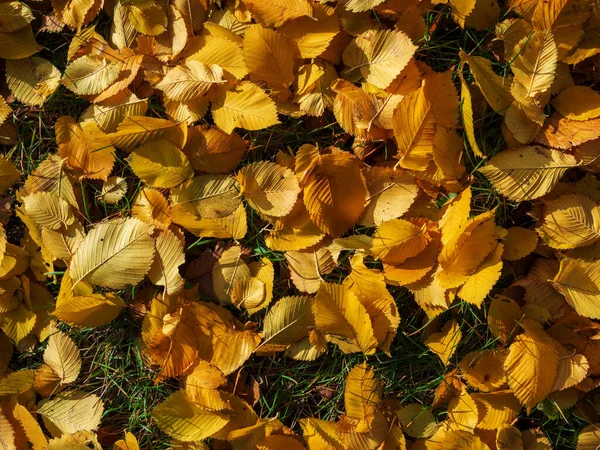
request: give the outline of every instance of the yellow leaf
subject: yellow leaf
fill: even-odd
[[[88,431],[96,429],[99,426],[104,408],[102,400],[94,394],[90,394],[79,390],[73,390],[66,392],[62,392],[56,395],[53,399],[40,402],[38,406],[37,413],[43,416],[44,421],[48,421],[63,433],[70,434],[83,430]]]
[[[154,224],[157,228],[166,229],[171,223],[171,209],[166,199],[160,191],[146,187],[141,189],[132,206],[131,211],[131,216],[150,224]]]
[[[362,213],[366,197],[366,188],[364,179],[355,158],[352,154],[332,147],[326,152],[310,145],[303,145],[296,154],[296,173],[300,179],[300,184],[304,191],[304,202],[312,220],[320,229],[334,237],[340,236],[353,226]]]
[[[119,75],[121,68],[119,63],[112,62],[105,58],[97,55],[86,55],[79,58],[68,65],[61,80],[62,84],[75,93],[79,95],[90,95],[99,94],[103,91],[115,81]]]
[[[375,378],[373,368],[369,368],[364,361],[362,364],[354,366],[346,378],[346,384],[344,392],[344,402],[346,410],[346,414],[353,423],[358,423],[357,432],[364,432],[369,430],[371,423],[375,417],[376,409],[381,400],[381,394],[378,380]]]
[[[560,268],[553,281],[554,288],[564,296],[568,304],[579,314],[585,317],[596,318],[600,318],[600,311],[598,307],[600,300],[600,261],[587,261],[570,258],[565,258],[560,261]]]
[[[136,219],[113,219],[99,224],[89,232],[78,248],[70,264],[70,275],[76,284],[82,281],[86,281],[93,284],[119,289],[131,284],[137,284],[146,274],[149,270],[154,257],[154,242],[149,234],[152,230],[151,226]]]
[[[462,104],[461,111],[462,121],[466,137],[475,156],[482,157],[484,156],[479,147],[475,137],[475,129],[473,113],[473,108],[470,90],[462,75],[462,70],[459,71],[461,83],[461,96]]]
[[[41,228],[49,228],[55,230],[62,228],[66,228],[74,222],[75,218],[70,206],[65,200],[50,192],[37,192],[24,197],[23,202],[26,212]]]
[[[294,66],[293,53],[293,49],[290,41],[285,35],[259,25],[251,25],[245,30],[243,48],[246,65],[250,74],[257,79],[264,81],[274,89],[284,89],[290,86],[295,78],[293,71]]]
[[[579,121],[585,121],[600,116],[600,94],[588,87],[584,86],[573,86],[561,92],[552,102],[552,105],[567,119]]]
[[[396,411],[396,414],[400,422],[403,431],[408,435],[415,438],[427,438],[433,435],[439,427],[432,413],[421,404],[409,404]]]
[[[169,295],[174,295],[180,292],[184,286],[184,281],[179,272],[179,266],[185,263],[184,247],[182,241],[169,229],[157,230],[158,235],[155,237],[156,255],[148,274],[149,279],[154,284],[165,287],[165,293]]]
[[[203,218],[185,209],[179,208],[179,206],[174,206],[172,214],[173,222],[181,226],[200,237],[211,237],[225,239],[240,239],[244,238],[247,232],[247,215],[244,207],[241,203],[232,213],[224,217],[216,218]]]
[[[588,360],[583,354],[574,354],[557,342],[555,342],[558,352],[559,357],[557,375],[552,391],[561,391],[576,385],[582,381],[587,377],[590,367]]]
[[[79,173],[81,177],[106,180],[112,170],[115,158],[114,154],[115,150],[103,132],[99,130],[95,123],[87,122],[77,124],[74,119],[68,116],[62,116],[56,122],[55,128],[56,132],[56,139],[59,146],[58,154],[65,159],[65,162]]]
[[[486,100],[493,110],[503,115],[506,110],[511,104],[513,99],[510,91],[510,87],[512,83],[512,77],[505,78],[498,75],[493,71],[490,60],[484,57],[470,56],[461,50],[459,53],[461,60],[467,63],[476,82],[480,88]]]
[[[515,261],[523,258],[535,250],[538,241],[538,237],[534,230],[518,227],[512,227],[507,229],[507,234],[504,243],[504,251],[502,255],[502,259],[509,261]]]
[[[162,8],[151,0],[135,0],[125,3],[129,10],[128,18],[132,26],[138,31],[146,35],[153,36],[159,35],[166,31],[167,24],[168,20],[166,15]]]
[[[187,123],[181,123],[179,124],[172,121],[163,119],[143,116],[128,116],[118,127],[117,131],[107,135],[113,144],[117,147],[125,151],[130,152],[137,147],[148,141],[153,141],[162,139],[170,142],[180,149],[183,148],[187,138]]]
[[[303,16],[288,21],[277,30],[285,35],[294,42],[300,57],[304,59],[311,58],[315,58],[322,55],[327,49],[334,38],[340,31],[338,19],[334,9],[325,5],[317,4],[313,4],[313,17]]]
[[[138,442],[135,436],[129,432],[125,432],[125,438],[119,440],[113,444],[113,450],[140,450],[139,447]]]
[[[215,127],[207,129],[201,127],[189,128],[188,140],[183,150],[188,157],[194,169],[200,172],[213,173],[227,173],[234,169],[239,163],[243,157],[246,151],[247,144],[237,133],[227,134]]]
[[[15,343],[17,343],[26,337],[33,329],[37,321],[36,314],[28,309],[22,304],[17,307],[17,308],[3,314],[0,324],[2,331]]]
[[[368,269],[364,264],[364,256],[356,253],[351,260],[351,264],[352,270],[343,283],[358,296],[359,300],[366,309],[371,318],[374,334],[379,343],[379,347],[384,351],[389,353],[391,345],[395,337],[400,322],[400,318],[398,312],[394,299],[387,289],[385,279],[382,273],[376,270]]]
[[[187,59],[200,61],[207,65],[217,65],[222,68],[225,73],[230,75],[224,78],[229,79],[233,78],[241,80],[248,74],[248,70],[245,64],[242,50],[237,43],[223,37],[208,35],[200,38],[199,44],[200,48]]]
[[[59,20],[69,26],[70,28],[78,30],[85,24],[88,12],[93,8],[95,2],[92,0],[52,0],[52,5],[56,15]]]
[[[545,398],[550,392],[556,380],[559,357],[554,343],[539,324],[525,318],[521,323],[525,333],[518,335],[509,348],[509,353],[504,363],[504,367],[508,383],[515,395],[527,408],[528,413],[539,402]]]
[[[355,294],[343,285],[328,283],[321,283],[313,304],[313,310],[316,328],[326,334],[329,340],[338,345],[344,353],[352,353],[362,351],[365,355],[374,353],[378,343],[374,335],[370,319],[364,307],[359,301]]]
[[[165,310],[159,310],[161,306],[166,306],[160,298],[153,298],[151,306],[151,312],[154,316],[144,323],[147,346],[144,352],[152,363],[161,367],[160,376],[165,377],[174,377],[180,375],[192,366],[197,357],[198,351],[198,343],[194,333],[199,326],[193,311],[189,308],[169,309],[173,312],[165,314]],[[149,321],[153,321],[157,328],[151,329],[147,328]]]
[[[0,444],[3,449],[10,450],[17,450],[15,443],[15,434],[14,429],[7,417],[0,411]]]
[[[230,215],[237,209],[241,202],[239,198],[239,189],[237,180],[233,177],[226,175],[201,175],[193,178],[183,183],[173,190],[170,198],[170,202],[174,214],[176,208],[185,210],[192,214],[203,218],[216,219]]]
[[[289,297],[283,297],[269,310],[264,319],[263,334],[264,342],[276,345],[290,345],[309,335],[310,328],[314,326],[314,319],[312,311],[313,298],[308,296],[291,296]]]
[[[598,447],[600,440],[600,425],[597,423],[593,423],[583,428],[578,437],[577,442],[577,450],[592,450]]]
[[[448,405],[448,427],[452,430],[473,432],[479,420],[479,413],[476,402],[467,392],[463,392],[458,396],[453,398]]]
[[[375,31],[369,30],[356,38],[344,49],[343,60],[348,69],[348,73],[358,69],[366,81],[382,89],[387,88],[406,66],[416,51],[416,47],[405,33],[390,30]]]
[[[22,428],[28,440],[33,446],[33,450],[40,450],[46,447],[47,440],[38,422],[26,408],[20,404],[15,402],[13,405],[12,414],[13,416]]]
[[[405,168],[424,171],[430,160],[430,155],[433,150],[433,140],[435,133],[435,119],[432,112],[432,107],[425,94],[425,90],[421,88],[410,93],[400,102],[393,115],[392,127],[398,148],[396,158],[400,160],[400,165]]]
[[[264,257],[259,261],[255,261],[249,264],[248,266],[251,272],[252,276],[264,283],[264,288],[265,292],[259,303],[254,307],[245,306],[249,313],[253,314],[258,311],[267,307],[271,302],[273,298],[273,287],[275,279],[275,270],[273,264],[270,259]]]
[[[17,60],[7,60],[6,65],[6,80],[9,88],[16,99],[25,104],[33,106],[41,106],[46,100],[56,89],[60,82],[60,73],[58,69],[47,60],[39,57],[33,57]]]
[[[226,91],[222,89],[216,92],[211,98],[213,118],[218,127],[227,133],[231,133],[236,128],[244,128],[248,130],[259,130],[279,123],[275,104],[271,98],[259,87],[255,84],[249,81],[244,81],[231,90]]]
[[[223,253],[212,269],[212,276],[214,291],[218,299],[225,304],[231,303],[231,298],[232,290],[237,280],[249,278],[251,277],[250,269],[242,258],[243,253],[241,247],[237,246],[232,246]]]
[[[520,41],[516,49],[517,57],[512,61],[511,68],[514,74],[513,84],[511,88],[511,92],[516,101],[520,103],[528,117],[532,120],[541,124],[545,118],[542,109],[549,99],[544,95],[550,88],[555,78],[558,60],[558,53],[552,33],[548,32],[537,32],[532,36],[527,36]]]
[[[522,407],[518,400],[512,392],[507,390],[489,393],[475,393],[471,394],[472,397],[479,406],[481,411],[480,420],[476,427],[485,430],[496,430],[504,425],[511,424],[521,411]]]
[[[15,1],[11,1],[2,4],[0,7],[0,15],[3,19],[0,19],[0,32],[11,32],[16,31],[26,26],[35,19],[30,7]]]
[[[457,293],[458,296],[467,302],[480,307],[487,296],[500,278],[503,265],[502,258],[504,247],[502,244],[498,244],[494,250],[477,266],[474,273],[470,275],[467,281],[460,288]]]
[[[59,378],[60,382],[64,384],[68,384],[74,382],[77,378],[81,369],[81,358],[77,347],[71,338],[64,333],[57,331],[49,337],[48,344],[44,353],[44,361],[56,374]]]
[[[347,448],[339,440],[336,432],[335,423],[313,418],[304,418],[299,421],[303,431],[303,437],[309,449],[320,450],[343,450]]]
[[[530,146],[504,150],[489,161],[486,165],[479,169],[492,183],[495,189],[510,199],[519,201],[536,199],[548,193],[558,182],[562,176],[568,169],[580,165],[575,157],[556,150]]]
[[[537,230],[546,244],[553,248],[560,249],[569,249],[593,244],[600,239],[600,206],[586,196],[579,194],[565,194],[555,199],[545,202],[544,218]]]
[[[463,376],[470,386],[483,392],[489,392],[497,390],[506,384],[506,380],[503,369],[503,365],[507,355],[506,351],[481,350],[471,352],[464,356],[459,363],[459,367]]]
[[[246,0],[244,3],[252,15],[258,22],[267,26],[277,28],[287,21],[298,17],[307,16],[312,17],[312,13],[313,9],[310,3],[306,0]]]
[[[127,160],[132,169],[139,178],[144,182],[156,188],[172,188],[182,183],[193,176],[194,172],[186,155],[173,144],[164,140],[155,140],[157,141],[146,142],[132,152]]]
[[[103,183],[101,191],[98,197],[101,201],[107,204],[117,204],[125,195],[127,191],[127,183],[126,179],[120,177],[114,176],[110,177]]]
[[[238,174],[238,179],[240,186],[240,192],[252,207],[262,214],[275,217],[285,216],[290,213],[297,199],[300,189],[295,174],[289,169],[268,161],[261,161],[245,166]]]
[[[444,365],[448,365],[452,356],[456,350],[456,348],[462,337],[462,334],[458,324],[454,319],[447,321],[439,332],[434,333],[427,337],[424,342],[427,347],[440,358]]]
[[[405,220],[399,219],[393,219],[379,225],[374,233],[372,245],[370,250],[374,257],[381,259],[385,264],[399,265],[403,263],[409,258],[416,256],[424,250],[429,241],[429,237],[425,229]]]
[[[140,99],[128,89],[126,89],[103,101],[93,104],[84,112],[80,118],[80,122],[93,121],[104,133],[111,133],[115,131],[120,123],[128,116],[143,116],[147,111],[148,107],[148,103],[147,99]]]
[[[166,76],[155,86],[159,89],[163,91],[165,96],[172,100],[185,102],[199,98],[206,94],[212,86],[224,83],[223,76],[223,69],[216,64],[208,65],[202,62],[194,60],[188,60],[186,63],[176,66],[167,72]]]
[[[0,57],[8,60],[15,59],[21,59],[29,57],[41,50],[43,48],[36,43],[31,26],[28,25],[13,32],[0,32]]]
[[[367,204],[360,220],[360,224],[368,226],[379,225],[386,221],[400,217],[407,212],[409,208],[416,198],[419,190],[416,184],[414,177],[405,171],[382,167],[375,166],[367,169],[363,172],[365,177],[367,190],[369,194],[366,200]]]
[[[169,435],[179,440],[188,442],[206,439],[224,427],[229,422],[229,415],[225,411],[221,411],[213,408],[211,404],[202,404],[194,402],[185,391],[181,390],[172,394],[152,411],[152,416],[160,429]]]
[[[125,304],[119,297],[112,293],[103,293],[94,294],[92,286],[82,281],[73,289],[73,281],[67,269],[63,276],[60,287],[55,310],[52,314],[61,320],[72,325],[82,327],[95,327],[104,325],[115,319]]]
[[[517,334],[520,329],[519,322],[523,317],[523,311],[515,301],[507,297],[501,295],[494,298],[491,303],[487,318],[488,325],[493,335],[505,343]]]
[[[239,308],[243,308],[248,310],[255,309],[260,306],[266,294],[265,283],[257,278],[251,278],[235,279],[231,293],[231,303]]]
[[[322,246],[317,246],[308,249],[296,251],[289,251],[285,253],[285,258],[291,273],[291,280],[299,291],[310,293],[314,293],[318,291],[323,280],[322,276],[331,273],[337,265],[330,251]]]

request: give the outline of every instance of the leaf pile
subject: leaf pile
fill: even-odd
[[[351,450],[552,448],[542,430],[519,427],[517,417],[538,407],[549,416],[571,410],[595,422],[600,374],[600,216],[600,94],[596,91],[600,25],[599,5],[587,0],[509,1],[502,9],[496,0],[342,0],[328,3],[305,0],[176,1],[132,0],[120,3],[97,0],[52,1],[37,31],[44,33],[72,32],[64,71],[40,56],[32,26],[39,7],[17,2],[0,3],[0,55],[5,61],[6,96],[0,98],[0,126],[8,134],[17,107],[41,108],[49,98],[67,92],[90,105],[78,117],[59,116],[53,124],[57,148],[23,177],[10,159],[0,155],[0,189],[15,198],[14,215],[23,223],[24,236],[15,240],[8,235],[17,219],[0,216],[0,445],[7,449],[139,448],[136,437],[126,430],[123,439],[107,445],[97,431],[105,409],[101,396],[84,388],[80,351],[68,330],[108,325],[126,308],[142,314],[139,349],[157,384],[179,379],[180,387],[151,412],[156,425],[180,448]],[[430,406],[385,397],[372,359],[352,368],[345,382],[344,412],[334,422],[306,416],[295,431],[276,417],[260,417],[234,388],[250,357],[314,361],[332,350],[390,358],[402,321],[394,293],[410,292],[423,324],[423,344],[447,370]],[[490,29],[494,37],[483,42],[488,58],[463,49],[455,54],[457,64],[441,72],[429,66],[427,41],[445,14],[465,33]],[[252,132],[300,120],[308,129],[323,125],[330,117],[345,137],[330,147],[313,139],[298,145],[257,152]],[[465,304],[481,311],[494,344],[460,355],[456,351],[469,327],[463,316]],[[527,218],[502,227],[500,208],[481,207],[484,190],[504,203],[525,210]],[[43,364],[13,371],[12,354],[32,351],[43,344]],[[600,424],[591,424],[580,433],[577,449],[597,448]],[[487,121],[501,125],[502,144],[496,148],[486,140]],[[249,222],[257,223],[266,247],[253,247]],[[110,28],[98,26],[104,15],[110,17]]]

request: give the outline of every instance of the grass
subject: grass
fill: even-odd
[[[109,325],[95,329],[66,328],[81,350],[83,365],[78,385],[101,396],[106,405],[100,433],[101,438],[107,443],[121,437],[123,429],[136,434],[142,448],[167,448],[169,440],[152,422],[149,412],[179,386],[176,380],[155,384],[155,372],[145,366],[138,341],[141,327],[140,316],[130,307]],[[365,359],[364,355],[347,355],[330,346],[328,354],[312,362],[294,361],[283,356],[251,358],[245,365],[246,380],[242,384],[250,389],[257,382],[261,392],[254,409],[263,417],[277,417],[285,424],[299,433],[298,419],[311,416],[334,420],[344,411],[343,396],[344,380],[351,367]],[[403,319],[389,356],[381,353],[368,358],[384,386],[385,397],[395,398],[404,403],[431,404],[435,390],[447,370],[423,343],[423,332],[428,323],[426,316],[416,305],[409,292],[403,288],[390,288]],[[78,117],[89,104],[61,87],[52,95],[43,108],[30,108],[13,104],[13,123],[18,126],[18,141],[3,150],[26,176],[50,153],[57,152],[52,124],[62,115]],[[284,119],[282,124],[243,136],[252,144],[242,164],[273,158],[278,151],[295,150],[302,144],[318,142],[321,147],[333,145],[349,150],[353,142],[339,127],[330,113],[319,119]],[[418,57],[439,72],[459,66],[458,50],[462,49],[474,55],[491,57],[485,46],[493,36],[493,30],[478,32],[460,29],[450,20],[448,7],[428,14],[426,24],[435,31],[427,33],[418,52]],[[478,212],[496,208],[499,224],[507,226],[529,224],[523,208],[503,199],[476,170],[482,163],[467,149],[463,162],[472,178],[475,208]],[[575,449],[577,432],[586,422],[571,413],[548,415],[538,409],[518,419],[521,429],[542,427],[556,449]],[[452,360],[454,364],[465,354],[476,349],[495,347],[497,343],[489,332],[484,311],[460,302],[442,317],[458,317],[464,339]],[[288,273],[283,253],[270,250],[265,244],[263,234],[265,223],[248,207],[249,231],[241,243],[257,254],[273,260],[278,276]],[[489,158],[505,147],[501,129],[502,118],[487,108],[476,121],[476,136],[483,151]],[[94,199],[102,184],[88,181],[85,187],[89,193],[87,200],[95,221],[117,214],[127,214],[141,184],[131,183],[126,197],[118,205],[107,207]],[[40,56],[50,59],[61,71],[65,69],[68,44],[74,36],[69,33],[41,33],[37,39],[46,48]],[[43,345],[32,351],[21,354],[10,363],[13,369],[39,366],[42,362]],[[186,236],[189,255],[199,255],[201,251],[214,247],[216,240]],[[120,152],[115,172],[129,180],[135,180]],[[275,297],[294,294],[285,278],[275,286]],[[108,30],[108,17],[100,16],[97,29],[103,34]],[[12,220],[12,240],[19,240],[19,224]],[[121,292],[123,300],[131,304],[134,291]],[[344,271],[337,270],[328,277],[339,280]],[[151,104],[156,115],[161,111],[158,103]],[[56,293],[59,284],[49,283],[49,288]],[[441,421],[445,418],[445,411],[435,411]],[[265,313],[251,319],[260,323]],[[496,69],[501,73],[507,66],[498,65]]]

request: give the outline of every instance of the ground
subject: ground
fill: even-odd
[[[179,387],[176,382],[154,383],[155,373],[144,365],[138,343],[141,321],[135,310],[130,307],[109,325],[94,329],[68,329],[82,353],[83,363],[79,384],[103,397],[105,408],[101,433],[119,436],[125,428],[137,436],[141,448],[164,448],[169,440],[153,423],[150,414],[153,408]],[[257,382],[261,394],[254,408],[261,417],[276,417],[299,433],[298,418],[313,416],[330,420],[343,412],[343,388],[345,378],[351,367],[365,359],[364,355],[346,355],[331,346],[328,354],[313,362],[297,362],[283,356],[269,358],[254,356],[244,365],[248,378],[239,382],[252,386],[252,379]],[[422,331],[428,322],[405,288],[391,288],[403,320],[389,355],[379,353],[368,358],[385,387],[385,397],[394,397],[405,403],[419,402],[431,404],[434,392],[445,372],[443,364],[422,342]],[[61,86],[40,109],[13,104],[14,114],[13,122],[18,128],[18,144],[2,149],[25,175],[29,174],[48,153],[56,152],[53,124],[62,115],[77,117],[89,104]],[[318,142],[323,147],[334,144],[348,149],[350,142],[328,112],[322,119],[287,119],[281,124],[262,131],[247,133],[244,137],[252,143],[244,163],[272,158],[278,150]],[[449,18],[449,9],[429,13],[426,22],[433,31],[428,32],[418,51],[418,57],[439,71],[459,65],[458,50],[463,49],[477,55],[490,56],[486,45],[493,36],[493,30],[478,32],[458,28]],[[500,226],[527,225],[527,217],[520,213],[520,208],[497,194],[482,176],[475,172],[478,164],[468,151],[463,162],[474,180],[473,191],[476,205],[481,211],[495,208]],[[550,418],[538,409],[529,415],[519,417],[521,429],[541,426],[556,449],[575,449],[577,431],[586,423],[571,413]],[[454,360],[475,349],[493,348],[496,343],[485,322],[485,312],[465,303],[454,305],[469,324]],[[249,233],[241,243],[257,255],[264,255],[273,261],[277,274],[287,271],[283,254],[267,249],[262,236],[263,222],[249,209]],[[500,127],[502,118],[489,109],[478,122],[477,137],[486,155],[491,156],[505,147]],[[56,34],[40,33],[36,40],[46,48],[40,53],[62,71],[66,65],[66,51],[74,34],[65,32]],[[43,345],[34,351],[23,353],[13,359],[12,368],[35,368],[42,364]],[[105,218],[118,213],[126,214],[139,186],[132,185],[124,201],[107,209],[102,203],[100,210]],[[215,245],[215,239],[198,240],[190,238],[188,250],[192,254]],[[120,153],[114,174],[134,179]],[[340,267],[326,278],[330,281],[339,281],[349,265],[342,259]],[[18,241],[20,226],[14,218],[9,228],[11,239]],[[151,114],[161,116],[162,107],[156,98],[150,104]],[[108,17],[100,15],[97,31],[104,33],[108,26]],[[56,293],[63,272],[56,272],[54,281],[47,285]],[[120,292],[124,300],[131,300],[135,291]],[[88,188],[99,190],[102,184],[91,182]],[[508,68],[498,65],[494,68],[501,74]],[[261,322],[264,312],[251,319]],[[446,413],[437,411],[440,421]]]

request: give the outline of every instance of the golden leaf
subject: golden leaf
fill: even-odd
[[[225,251],[214,266],[212,272],[213,285],[215,294],[220,301],[225,304],[231,303],[231,298],[232,290],[237,280],[249,278],[252,276],[249,268],[242,258],[243,255],[242,250],[239,246],[233,246]]]
[[[113,145],[125,151],[130,152],[137,147],[148,141],[165,140],[170,142],[180,149],[183,148],[187,138],[187,124],[183,123],[179,124],[172,121],[163,119],[143,116],[128,116],[119,125],[117,131],[107,135]]]
[[[127,160],[132,169],[141,180],[153,187],[160,188],[172,188],[182,183],[193,176],[194,172],[186,155],[173,144],[168,141],[162,140],[157,140],[144,143],[132,152]]]
[[[192,400],[185,391],[181,390],[172,394],[152,411],[152,416],[156,422],[159,428],[169,435],[181,441],[195,441],[204,439],[214,434],[224,427],[229,422],[229,414],[221,408],[214,408],[215,405],[210,402],[205,402],[208,404],[197,403]]]
[[[29,57],[41,50],[43,48],[36,43],[31,26],[28,25],[16,31],[7,33],[3,32],[0,32],[0,57],[8,60],[17,59],[21,59]]]
[[[257,79],[264,81],[273,89],[278,90],[285,89],[290,86],[294,79],[293,67],[294,65],[292,44],[289,39],[285,35],[259,25],[251,25],[245,30],[243,47],[245,64],[250,74]]]
[[[362,213],[366,197],[366,190],[365,183],[355,157],[349,153],[333,147],[326,153],[310,145],[303,145],[296,154],[296,173],[300,178],[300,184],[304,191],[304,202],[312,220],[320,229],[334,237],[340,236],[353,226]]]
[[[460,50],[459,55],[462,61],[466,62],[469,66],[472,74],[486,100],[493,110],[503,115],[506,110],[511,104],[513,100],[510,91],[510,87],[512,83],[512,77],[504,78],[499,76],[493,71],[490,60],[486,58],[475,56],[471,56]]]
[[[375,31],[369,30],[356,38],[344,50],[343,59],[349,73],[355,70],[359,71],[366,81],[382,89],[387,88],[408,63],[414,54],[416,47],[405,33],[390,30]]]
[[[309,293],[314,293],[318,291],[323,280],[322,276],[331,273],[337,265],[330,251],[322,245],[298,251],[286,251],[285,257],[291,273],[291,277],[292,281],[298,290]]]
[[[234,169],[240,162],[246,151],[247,144],[237,133],[227,134],[214,127],[207,129],[200,127],[189,128],[188,139],[183,151],[188,157],[194,169],[200,172],[213,173],[227,173]]]
[[[240,192],[252,207],[257,210],[260,214],[276,217],[284,216],[290,213],[297,199],[300,189],[295,174],[289,169],[268,161],[263,161],[250,164],[241,169],[238,174],[238,179],[240,186]]]
[[[149,234],[152,230],[151,226],[136,219],[115,219],[99,224],[89,232],[80,245],[74,255],[69,268],[71,278],[75,281],[75,285],[82,281],[86,281],[92,284],[110,287],[117,289],[139,282],[149,270],[154,257],[154,242]]]
[[[507,234],[504,243],[504,251],[502,254],[502,259],[509,261],[515,261],[523,258],[535,250],[538,241],[538,237],[534,230],[518,227],[512,227],[507,229]]]
[[[459,363],[459,367],[468,384],[482,392],[489,392],[496,391],[506,384],[506,380],[503,369],[503,365],[507,355],[505,351],[482,350],[471,352],[464,356]]]
[[[169,229],[156,230],[157,236],[155,236],[156,255],[148,273],[148,277],[154,284],[165,287],[165,293],[169,295],[174,295],[180,292],[184,286],[184,281],[179,272],[179,266],[185,262],[184,247],[180,238]]]
[[[172,100],[185,102],[199,98],[206,94],[212,86],[224,83],[223,76],[223,69],[216,64],[208,65],[202,62],[194,60],[190,60],[182,65],[177,66],[168,71],[164,78],[155,86],[162,90],[167,98]]]
[[[68,384],[74,382],[77,378],[81,369],[81,358],[77,347],[71,338],[58,330],[50,336],[48,340],[48,344],[44,353],[44,361],[55,373],[62,384]]]
[[[127,182],[125,178],[115,176],[113,177],[108,177],[106,181],[103,183],[101,191],[98,197],[100,200],[107,204],[117,204],[125,195],[127,191]]]
[[[329,340],[338,345],[343,352],[347,353],[362,352],[366,354],[374,353],[378,343],[374,335],[371,322],[365,308],[359,301],[355,294],[343,285],[328,283],[321,283],[313,304],[313,310],[316,328],[326,334]]]
[[[456,350],[456,348],[462,337],[462,335],[458,323],[453,319],[446,322],[440,331],[432,334],[426,338],[424,342],[427,347],[438,356],[445,365],[448,365],[450,359]]]
[[[479,169],[492,183],[495,189],[510,199],[519,201],[536,199],[548,193],[558,182],[562,176],[568,169],[580,165],[575,157],[552,149],[530,146],[505,150],[490,160],[486,165]]]
[[[112,170],[115,158],[114,154],[115,150],[111,145],[107,137],[94,123],[86,122],[78,124],[74,119],[68,116],[62,116],[56,122],[56,139],[59,146],[58,154],[64,158],[66,163],[78,172],[81,177],[106,180]]]
[[[600,116],[600,94],[588,87],[582,86],[573,86],[561,92],[552,102],[552,105],[567,119],[579,121],[585,121]]]
[[[248,130],[259,130],[279,123],[275,104],[271,98],[259,87],[255,84],[249,81],[244,81],[231,90],[217,90],[211,98],[213,119],[219,128],[229,134],[236,128],[244,128]]]
[[[554,288],[564,296],[568,304],[583,317],[600,318],[600,313],[598,309],[598,303],[600,300],[600,261],[587,261],[570,258],[565,258],[560,261],[560,268],[553,281]]]
[[[518,335],[509,348],[509,353],[504,363],[504,367],[508,383],[517,398],[530,410],[550,393],[556,379],[559,356],[554,343],[539,324],[528,319],[524,319],[521,323],[525,333]]]
[[[119,297],[112,293],[100,294],[102,293],[94,294],[92,286],[84,282],[79,282],[75,288],[68,269],[63,276],[56,304],[56,309],[52,314],[61,320],[72,325],[82,327],[95,327],[104,325],[115,319],[125,304]]]
[[[115,81],[119,75],[121,68],[119,63],[112,62],[105,58],[97,55],[86,55],[79,58],[68,65],[61,80],[62,84],[75,93],[79,95],[90,95],[99,94],[103,91]]]
[[[97,428],[99,424],[104,408],[102,400],[94,394],[91,394],[76,390],[66,392],[62,392],[56,395],[53,399],[40,402],[38,406],[37,413],[43,416],[44,420],[49,422],[62,432],[68,434],[83,430],[89,431]]]
[[[545,202],[546,206],[544,218],[537,231],[548,246],[559,249],[566,249],[591,245],[600,239],[600,206],[586,196],[579,194],[565,194],[555,199]]]
[[[6,80],[8,86],[15,98],[25,104],[33,106],[41,106],[46,100],[57,88],[60,82],[60,71],[46,59],[36,57],[15,60],[7,60],[6,65]]]
[[[304,16],[312,17],[313,8],[307,0],[246,0],[245,4],[252,15],[258,22],[270,27],[279,27],[287,21],[296,18]]]

